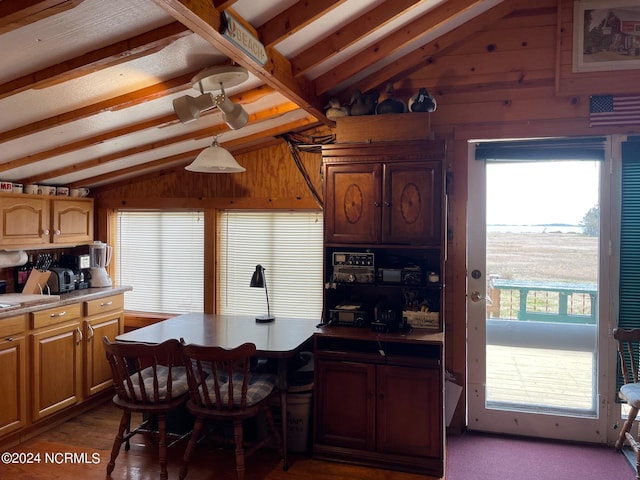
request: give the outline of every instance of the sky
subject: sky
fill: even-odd
[[[590,161],[566,162],[487,163],[487,225],[499,224],[512,225],[547,224],[560,223],[578,225],[588,210],[598,204],[599,190],[599,163]]]

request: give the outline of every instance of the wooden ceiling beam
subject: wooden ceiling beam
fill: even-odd
[[[139,145],[79,163],[53,170],[44,171],[30,177],[21,180],[25,184],[42,182],[47,180],[109,163],[120,160],[125,157],[143,153],[147,151],[168,146],[172,144],[205,138],[210,138],[230,130],[226,124],[222,123],[213,127],[210,126],[206,128],[172,137],[168,137],[158,141],[142,145]],[[300,109],[294,102],[287,102],[287,103],[249,115],[249,122],[254,123],[258,123],[265,120],[276,118],[286,113]]]
[[[236,0],[213,0],[213,5],[217,11],[222,11],[231,7],[238,1]]]
[[[114,181],[123,176],[142,174],[147,171],[155,169],[163,166],[172,165],[178,162],[184,162],[185,165],[193,160],[203,149],[197,149],[167,157],[150,162],[122,169],[85,179],[77,184],[71,182],[70,187],[109,183],[110,187],[115,187]],[[317,118],[308,116],[301,119],[268,129],[248,137],[223,143],[224,148],[232,150],[234,146],[246,143],[246,138],[260,140],[266,136],[269,137],[279,135],[318,123]],[[136,179],[139,180],[142,178],[137,176]]]
[[[433,62],[437,56],[442,55],[448,50],[464,41],[468,41],[471,35],[484,29],[526,5],[527,0],[506,0],[445,34],[386,66],[383,70],[374,73],[358,82],[358,88],[364,91],[380,88],[386,83],[396,81],[407,76],[412,72],[423,68]]]
[[[126,40],[101,48],[80,56],[23,76],[0,85],[0,99],[31,89],[41,88],[73,79],[109,67],[154,53],[182,37],[193,33],[177,21],[167,25]]]
[[[180,122],[174,113],[169,114],[129,125],[103,133],[55,147],[50,149],[5,162],[0,164],[0,172],[6,171],[42,161],[46,159],[66,154],[78,149],[85,148],[112,140],[118,137],[129,135],[152,128],[156,128],[173,123]],[[266,95],[273,93],[273,89],[265,85],[229,97],[234,103],[245,104],[253,103]],[[202,116],[214,113],[215,109],[210,111],[205,112]]]
[[[23,136],[39,132],[101,113],[107,111],[112,111],[130,107],[152,100],[191,88],[191,80],[197,72],[192,72],[142,89],[115,97],[90,105],[73,110],[25,125],[0,133],[0,143],[16,139]]]
[[[299,1],[262,25],[256,28],[258,34],[265,47],[271,47],[318,19],[324,15],[328,15],[334,9],[346,1],[344,0],[314,0],[312,1]]]
[[[482,0],[449,0],[384,38],[376,42],[331,70],[315,79],[316,91],[318,95],[325,93],[336,86],[346,82],[351,77],[375,63],[383,61],[387,57],[417,39],[439,28],[454,17],[459,15],[482,3]]]
[[[345,49],[356,42],[382,27],[417,4],[421,0],[395,0],[391,2],[386,2],[367,12],[343,27],[320,40],[310,47],[291,58],[291,62],[294,75],[299,76]]]
[[[84,0],[32,0],[12,1],[6,0],[0,2],[0,33],[5,33],[57,14],[74,8],[80,4]]]
[[[314,85],[306,79],[293,77],[290,62],[276,50],[272,48],[266,48],[268,58],[264,66],[260,65],[250,56],[220,33],[221,21],[221,15],[209,0],[153,0],[177,20],[182,23],[211,44],[224,55],[245,68],[293,102],[297,104],[311,115],[328,125],[334,124],[325,117],[323,107],[325,102],[316,95]]]

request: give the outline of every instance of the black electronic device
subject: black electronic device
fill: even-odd
[[[374,254],[370,252],[334,252],[332,259],[332,280],[337,283],[375,283],[375,263]]]
[[[329,324],[337,326],[368,327],[370,322],[366,309],[363,308],[362,304],[355,303],[353,304],[342,304],[338,305],[334,308],[329,310]]]
[[[422,269],[418,266],[410,266],[402,268],[378,268],[376,277],[378,282],[384,284],[418,285],[424,284],[423,280]]]

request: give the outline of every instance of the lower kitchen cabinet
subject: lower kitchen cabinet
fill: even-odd
[[[40,309],[10,316],[0,317],[0,370],[3,374],[0,381],[0,445],[9,445],[19,443],[22,437],[59,417],[73,415],[74,407],[99,398],[98,394],[112,388],[111,371],[105,355],[102,339],[105,335],[111,340],[123,332],[124,320],[124,293],[129,287],[115,288],[98,294],[88,290],[86,296],[81,293],[73,294],[68,300],[44,305]]]
[[[84,394],[88,397],[111,387],[113,383],[111,370],[105,354],[102,338],[105,336],[112,341],[123,331],[124,320],[123,303],[123,295],[118,295],[85,302],[84,334],[85,338],[84,347],[85,359],[84,368],[85,372],[84,379]]]
[[[441,335],[415,335],[414,340],[422,339],[425,343],[405,340],[412,335],[375,334],[359,329],[338,327],[327,333],[316,336],[315,435],[313,454],[317,458],[438,476],[442,476],[444,469],[443,376]]]
[[[26,366],[25,315],[4,319],[0,324],[0,370],[2,374],[0,378],[0,390],[2,394],[0,398],[0,437],[7,434],[23,428],[27,422]]]
[[[80,321],[77,317],[75,320],[67,321],[31,333],[31,394],[32,420],[36,421],[82,401],[82,350],[83,334],[80,327]]]

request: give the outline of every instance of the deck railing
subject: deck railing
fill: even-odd
[[[597,284],[586,283],[548,282],[506,279],[492,277],[490,281],[489,292],[491,303],[487,307],[488,318],[494,318],[558,322],[563,323],[596,324],[597,302]]]

